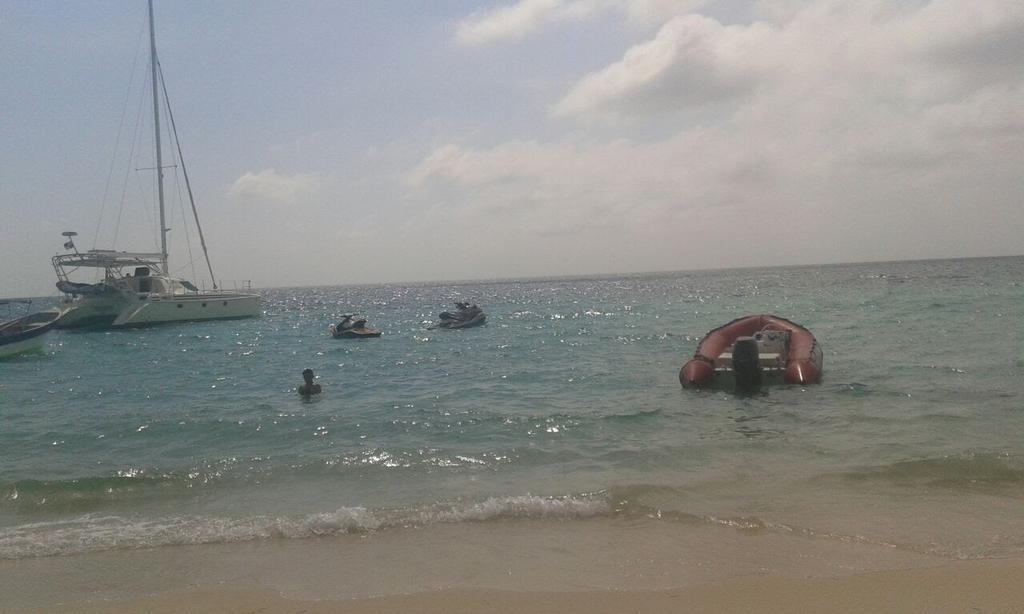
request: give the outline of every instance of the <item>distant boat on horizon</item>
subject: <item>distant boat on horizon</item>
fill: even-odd
[[[63,313],[56,325],[63,328],[81,326],[138,326],[169,322],[243,318],[259,316],[259,295],[251,292],[227,291],[218,288],[211,264],[179,144],[176,157],[181,166],[213,290],[201,290],[188,280],[172,277],[168,265],[167,232],[160,125],[160,102],[167,104],[171,132],[177,142],[177,134],[156,52],[153,3],[149,0],[148,5],[154,134],[161,249],[159,253],[133,252],[97,249],[80,253],[74,243],[75,231],[64,231],[64,249],[74,251],[54,256],[52,262],[57,278],[57,288],[64,294],[59,304]],[[69,276],[79,269],[102,270],[104,276],[98,283],[73,282]]]

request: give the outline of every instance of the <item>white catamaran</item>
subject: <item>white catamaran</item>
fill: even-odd
[[[75,232],[65,232],[64,248],[74,252],[55,255],[52,260],[57,277],[57,287],[63,294],[60,307],[64,312],[57,325],[63,327],[91,325],[134,326],[168,322],[253,317],[259,314],[259,295],[247,292],[225,291],[217,287],[181,153],[180,144],[177,148],[177,158],[181,164],[195,222],[213,286],[213,291],[201,290],[187,280],[173,277],[168,267],[167,228],[165,210],[160,121],[160,86],[163,82],[156,51],[152,0],[148,6],[155,153],[161,248],[160,253],[142,253],[92,249],[81,253],[74,244]],[[104,278],[96,283],[73,282],[68,276],[79,269],[102,270]],[[168,118],[176,140],[173,114],[168,106]],[[162,91],[166,101],[166,86]]]

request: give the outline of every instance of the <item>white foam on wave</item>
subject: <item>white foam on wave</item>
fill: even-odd
[[[133,549],[177,545],[192,545],[280,538],[292,539],[371,532],[390,528],[419,527],[444,523],[477,522],[505,519],[574,519],[598,516],[609,512],[609,502],[601,496],[549,497],[522,495],[489,498],[481,501],[461,501],[410,508],[369,509],[362,507],[345,507],[332,511],[299,516],[253,516],[236,518],[195,516],[174,516],[151,519],[89,514],[72,520],[35,523],[0,529],[0,558],[10,559],[73,554],[118,549]]]

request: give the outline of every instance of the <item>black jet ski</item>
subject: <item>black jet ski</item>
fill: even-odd
[[[482,325],[486,321],[486,316],[482,310],[475,304],[471,305],[464,302],[456,302],[456,312],[450,312],[446,311],[439,314],[440,322],[429,328],[445,328],[452,329],[472,327]]]
[[[379,337],[382,335],[382,331],[366,327],[366,319],[358,317],[353,314],[344,315],[342,320],[336,325],[332,324],[329,328],[331,334],[335,339],[344,338],[364,338]]]

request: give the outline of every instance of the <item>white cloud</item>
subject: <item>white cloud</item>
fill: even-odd
[[[457,24],[455,38],[458,43],[467,46],[477,46],[521,39],[546,27],[561,23],[576,21],[604,13],[617,13],[625,15],[629,23],[643,27],[656,26],[673,16],[690,12],[703,4],[705,0],[520,0],[513,4],[476,12]]]
[[[679,16],[666,23],[653,39],[628,49],[621,60],[580,79],[551,109],[556,116],[616,119],[667,114],[757,93],[755,104],[774,99],[791,99],[785,103],[804,106],[807,100],[829,101],[834,96],[844,98],[836,108],[864,103],[933,104],[985,86],[1018,79],[1024,68],[1024,3],[993,0],[972,3],[969,11],[953,0],[937,0],[914,8],[871,0],[860,2],[826,0],[802,4],[799,10],[782,11],[772,2],[772,10],[761,10],[775,21],[726,26],[711,18],[694,15]]]
[[[771,29],[762,23],[749,26],[724,26],[712,19],[696,15],[688,15],[675,18],[662,27],[654,39],[628,50],[622,60],[582,79],[553,109],[556,115],[584,115],[605,110],[620,111],[627,114],[669,110],[719,101],[748,92],[764,72],[764,67],[757,62],[757,50],[771,34]]]
[[[764,151],[728,148],[714,132],[693,131],[653,145],[626,141],[580,143],[515,141],[488,149],[474,149],[451,145],[438,148],[409,175],[413,188],[445,194],[449,207],[460,207],[462,215],[477,215],[482,221],[500,215],[506,228],[532,232],[546,232],[555,227],[566,233],[588,228],[643,229],[687,210],[736,204],[745,197],[740,191],[760,184],[771,175],[769,158]]]
[[[236,200],[252,201],[277,205],[293,205],[307,198],[321,188],[325,182],[325,177],[318,173],[298,173],[289,175],[279,173],[273,169],[267,169],[257,173],[248,172],[237,179],[229,188],[228,195]]]
[[[456,40],[461,44],[470,46],[488,44],[504,40],[511,40],[521,38],[547,23],[558,20],[564,15],[565,5],[561,0],[520,0],[518,3],[476,13],[459,23],[456,30]]]
[[[1024,3],[1010,0],[969,3],[941,0],[916,4],[826,0],[802,3],[766,2],[757,13],[764,21],[729,26],[702,15],[673,16],[652,38],[625,51],[620,60],[579,79],[553,107],[554,119],[583,120],[571,128],[573,136],[545,141],[522,139],[485,147],[450,144],[437,148],[409,174],[411,190],[457,209],[478,223],[500,219],[503,231],[538,237],[555,230],[579,238],[579,248],[592,254],[641,250],[679,256],[690,266],[912,257],[1019,251],[1021,242],[1005,229],[1024,222],[1018,198],[1024,184],[1019,169],[1024,147]],[[800,241],[780,240],[796,232]]]
[[[625,12],[630,23],[642,27],[660,26],[673,17],[690,13],[707,4],[706,0],[614,0],[607,3],[611,8]]]

